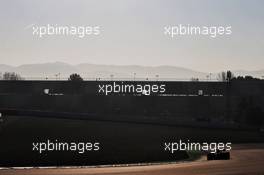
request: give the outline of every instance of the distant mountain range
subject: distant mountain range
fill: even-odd
[[[109,78],[120,79],[132,79],[135,77],[136,79],[140,78],[145,79],[169,79],[188,80],[192,78],[207,79],[217,79],[217,72],[210,75],[206,72],[201,72],[185,68],[172,66],[162,66],[152,67],[148,66],[128,65],[102,65],[83,63],[84,64],[72,65],[61,62],[52,62],[54,63],[30,64],[25,64],[17,67],[1,64],[0,65],[0,71],[3,75],[4,72],[15,72],[19,74],[27,79],[46,79],[44,78],[52,79],[60,77],[61,79],[69,77],[69,75],[73,73],[79,73],[82,77],[91,79],[100,78],[105,79]],[[264,76],[264,70],[251,71],[241,70],[233,70],[233,72],[236,76],[241,75],[241,76],[250,75],[254,77],[261,78]]]

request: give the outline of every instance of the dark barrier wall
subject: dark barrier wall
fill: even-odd
[[[220,82],[161,82],[163,81],[151,82],[144,81],[142,82],[124,81],[114,82],[118,84],[151,85],[165,85],[166,92],[160,93],[154,93],[147,95],[132,93],[111,93],[107,95],[103,93],[99,93],[99,85],[113,85],[114,81],[85,81],[81,82],[59,81],[0,81],[0,109],[34,110],[54,112],[85,113],[95,117],[113,120],[118,119],[139,121],[137,120],[172,121],[186,123],[194,121],[203,122],[214,121],[214,124],[236,122],[246,124],[249,117],[249,112],[253,110],[262,114],[264,110],[264,81],[242,81]]]

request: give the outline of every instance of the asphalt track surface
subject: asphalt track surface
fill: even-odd
[[[0,175],[94,175],[92,174],[101,175],[112,175],[116,174],[125,175],[213,175],[211,174],[218,175],[264,175],[264,144],[251,144],[249,145],[239,145],[235,146],[231,152],[231,160],[222,160],[208,161],[203,157],[197,161],[173,164],[152,165],[148,166],[139,166],[117,167],[91,168],[53,168],[47,168],[43,169],[39,168],[21,169],[8,169],[0,170]]]

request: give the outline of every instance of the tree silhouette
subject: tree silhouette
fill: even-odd
[[[18,74],[14,72],[5,72],[2,77],[3,80],[14,80],[12,81],[17,80],[23,80],[23,78]]]
[[[218,76],[218,80],[221,81],[230,81],[234,78],[235,78],[234,74],[229,70],[227,72],[223,72],[225,71],[219,73]]]
[[[68,79],[69,81],[80,82],[78,81],[83,81],[83,79],[79,74],[75,73],[73,75],[72,73]]]

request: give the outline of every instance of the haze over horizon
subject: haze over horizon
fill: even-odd
[[[158,67],[171,67],[187,69],[194,71],[208,73],[218,73],[220,72],[230,70],[228,69],[227,69],[219,71],[214,71],[210,72],[203,70],[198,70],[187,67],[178,66],[174,65],[165,65],[167,64],[161,65],[146,65],[140,64],[142,65],[136,64],[98,64],[91,62],[84,62],[76,63],[74,64],[61,61],[56,61],[57,60],[48,62],[43,62],[33,63],[35,62],[29,63],[25,63],[16,65],[8,64],[4,64],[0,63],[0,65],[4,65],[12,67],[19,67],[27,65],[27,66],[30,65],[32,66],[37,65],[54,64],[63,64],[72,66],[87,65],[107,66],[118,66],[124,67],[128,66],[143,67],[157,68]],[[252,70],[244,69],[229,69],[232,71],[264,71],[264,68],[260,69],[256,69]],[[0,71],[1,73],[1,69]]]

